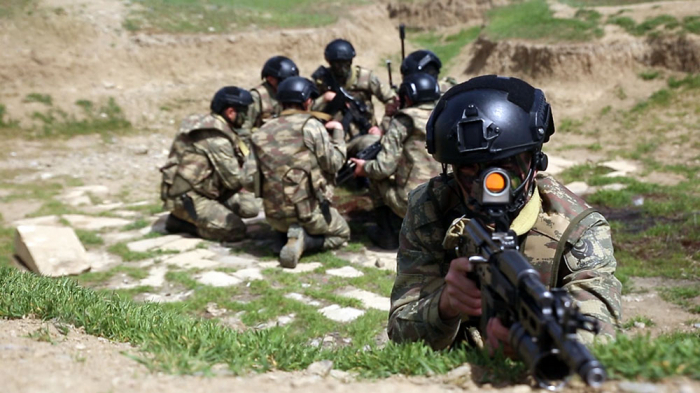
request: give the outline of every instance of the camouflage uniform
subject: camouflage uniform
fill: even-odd
[[[452,77],[444,77],[438,80],[441,94],[445,94],[449,89],[457,85],[458,84],[456,80]]]
[[[249,129],[261,127],[269,118],[277,117],[281,111],[281,107],[279,103],[275,98],[276,94],[272,86],[266,81],[258,86],[250,90],[251,95],[253,99],[253,103],[249,106],[246,121],[242,128]]]
[[[397,99],[396,93],[391,88],[388,84],[384,84],[372,71],[358,66],[354,66],[353,71],[343,86],[348,92],[352,96],[362,102],[367,106],[367,119],[372,126],[378,125],[374,113],[374,107],[372,101],[372,96],[377,97],[382,103],[386,104]],[[354,123],[352,123],[349,130],[346,130],[346,140],[352,140],[347,147],[349,153],[352,152],[351,156],[379,140],[381,136],[375,135],[360,135],[360,131]],[[320,80],[315,80],[321,96],[314,102],[313,110],[323,111],[328,103],[323,100],[323,95],[327,90],[327,86]],[[335,115],[335,120],[342,121],[342,114],[339,113]]]
[[[252,135],[252,146],[257,162],[257,170],[250,165],[246,165],[246,175],[248,179],[258,177],[257,183],[261,185],[259,191],[262,195],[266,218],[273,229],[280,232],[287,232],[291,224],[300,224],[308,234],[325,236],[323,249],[338,247],[350,238],[350,230],[348,224],[335,208],[329,207],[325,218],[322,207],[332,199],[332,182],[336,172],[341,168],[345,161],[345,146],[342,129],[335,130],[331,139],[324,125],[309,112],[294,110],[284,110],[279,117],[268,122],[258,131]]]
[[[372,180],[373,196],[380,198],[375,201],[375,207],[385,203],[399,217],[405,217],[408,200],[408,194],[412,189],[438,175],[441,170],[441,165],[432,158],[425,148],[426,126],[429,117],[435,105],[434,103],[423,103],[416,106],[402,109],[395,115],[388,129],[381,140],[382,149],[375,159],[366,162],[364,168],[368,177]]]
[[[518,231],[521,249],[524,255],[541,275],[543,283],[549,287],[563,287],[577,300],[583,313],[600,320],[603,334],[612,336],[621,318],[621,284],[614,276],[616,266],[609,226],[604,217],[589,207],[585,202],[548,175],[541,173],[536,178],[538,196],[534,194],[529,203],[538,203],[533,212],[539,212],[533,225]],[[454,246],[449,243],[445,235],[452,220],[467,213],[453,190],[459,186],[451,177],[446,185],[441,178],[435,178],[416,189],[409,195],[409,209],[401,231],[398,255],[398,273],[391,296],[391,308],[388,327],[389,338],[397,342],[423,340],[436,350],[449,346],[456,341],[464,339],[465,330],[478,326],[478,318],[459,317],[449,320],[441,320],[438,307],[450,261],[455,258]],[[592,340],[592,334],[580,333],[580,337],[585,343]]]
[[[240,217],[255,217],[259,210],[252,194],[240,194],[241,186],[241,168],[249,151],[245,143],[221,116],[214,114],[188,116],[184,119],[172,145],[167,163],[160,169],[163,175],[161,187],[161,198],[164,202],[164,209],[170,210],[172,215],[196,226],[198,234],[203,238],[222,241],[236,241],[245,237],[246,227]]]

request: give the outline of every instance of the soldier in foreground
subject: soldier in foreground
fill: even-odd
[[[246,124],[242,127],[246,129],[258,128],[262,126],[263,122],[273,117],[277,117],[281,111],[281,107],[275,97],[277,92],[278,85],[285,79],[292,76],[298,76],[299,72],[298,68],[292,60],[283,56],[274,56],[267,60],[264,65],[261,72],[262,83],[250,91],[253,101],[249,108]]]
[[[289,77],[278,86],[277,98],[283,109],[279,117],[268,122],[258,131],[252,134],[252,146],[258,169],[246,170],[246,176],[262,187],[256,187],[261,195],[267,221],[273,229],[282,235],[286,234],[287,242],[280,252],[280,262],[283,267],[294,268],[304,252],[335,248],[339,247],[350,238],[350,230],[346,221],[330,203],[332,196],[332,185],[335,174],[345,162],[346,152],[343,127],[336,121],[329,121],[325,125],[309,111],[318,91],[311,80],[300,77]]]
[[[434,52],[427,50],[418,50],[409,54],[402,62],[400,69],[403,78],[409,75],[420,72],[428,73],[429,74],[438,80],[441,93],[443,94],[457,83],[453,77],[447,77],[439,78],[439,74],[442,66],[442,62]]]
[[[348,141],[353,140],[348,146],[349,151],[355,152],[361,150],[377,141],[382,134],[382,130],[378,127],[374,112],[372,100],[373,95],[387,106],[385,110],[390,115],[397,109],[398,101],[396,95],[389,85],[385,84],[370,70],[357,65],[353,67],[352,62],[356,54],[354,48],[350,42],[342,39],[336,39],[327,45],[324,52],[324,56],[330,67],[320,67],[312,76],[321,95],[314,103],[314,110],[325,111],[327,106],[336,98],[337,92],[331,90],[328,82],[322,75],[330,75],[334,82],[344,89],[353,97],[363,103],[366,108],[366,112],[362,114],[370,126],[368,130],[361,130],[357,122],[352,122],[346,132]],[[337,121],[342,119],[342,113],[332,113]]]
[[[160,169],[162,173],[161,198],[164,202],[164,208],[171,211],[166,222],[166,229],[170,232],[183,232],[214,241],[239,241],[245,237],[246,227],[241,218],[255,217],[259,210],[253,198],[241,198],[242,178],[242,167],[250,150],[237,134],[245,120],[248,107],[253,101],[249,92],[234,86],[228,86],[217,91],[211,102],[209,114],[190,116],[184,119],[172,145],[167,163]]]
[[[408,204],[408,193],[416,187],[440,173],[440,165],[425,151],[426,123],[440,96],[439,88],[434,77],[424,73],[415,73],[405,77],[398,91],[402,108],[394,116],[386,132],[381,140],[382,149],[375,159],[367,161],[354,158],[349,159],[356,163],[355,176],[365,176],[371,179],[370,194],[373,198],[377,227],[368,235],[380,247],[386,249],[397,249],[399,241],[398,235]]]
[[[564,288],[580,306],[580,312],[599,321],[604,335],[613,336],[621,317],[621,285],[614,275],[616,267],[609,226],[604,217],[550,176],[539,172],[546,169],[547,159],[541,148],[555,131],[549,105],[541,91],[518,79],[490,76],[475,78],[452,89],[440,99],[427,125],[427,149],[443,166],[443,174],[416,188],[409,196],[408,210],[401,230],[398,256],[398,272],[392,293],[388,332],[390,338],[397,342],[423,340],[435,349],[442,349],[459,342],[479,343],[484,336],[489,349],[501,347],[507,355],[514,355],[508,341],[509,331],[498,318],[489,319],[484,331],[478,332],[479,317],[482,313],[481,292],[470,274],[474,268],[467,257],[457,258],[454,250],[460,234],[458,225],[462,220],[479,217],[480,212],[474,210],[474,202],[479,198],[474,187],[486,169],[496,167],[504,169],[512,180],[512,202],[507,213],[523,254],[540,274],[543,284],[552,288]],[[594,335],[580,331],[582,342],[590,342]],[[466,255],[476,255],[476,245],[465,244],[468,250],[474,250]],[[453,171],[447,174],[448,165]]]

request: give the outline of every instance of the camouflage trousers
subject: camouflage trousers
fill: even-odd
[[[241,217],[248,218],[255,217],[259,212],[259,206],[253,193],[237,193],[224,203],[207,198],[193,191],[173,200],[173,207],[172,214],[176,217],[196,225],[199,236],[208,240],[233,242],[245,239],[246,226]]]
[[[389,207],[397,216],[404,217],[407,211],[408,201],[408,192],[402,187],[397,186],[393,178],[389,178],[387,179],[370,181],[370,194],[375,208],[385,205]]]
[[[339,248],[342,244],[350,239],[350,229],[346,221],[334,207],[330,207],[331,218],[330,223],[327,223],[318,205],[312,212],[308,220],[300,221],[297,217],[277,218],[273,218],[266,211],[266,220],[275,231],[286,233],[290,225],[297,224],[301,226],[308,234],[313,235],[324,236],[323,250]]]
[[[355,137],[346,143],[347,149],[347,157],[356,157],[357,153],[358,153],[381,139],[381,136],[377,135],[365,134],[367,135],[359,135]]]

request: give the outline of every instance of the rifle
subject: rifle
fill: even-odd
[[[323,112],[332,115],[341,112],[343,117],[341,122],[346,133],[348,134],[351,122],[358,127],[361,135],[367,134],[368,131],[372,126],[367,117],[369,113],[366,104],[350,95],[335,79],[327,67],[321,66],[312,74],[312,80],[322,82],[328,90],[336,93],[335,98],[328,104]]]
[[[491,223],[495,225],[495,230],[489,234],[478,218],[469,220],[460,239],[460,245],[456,249],[459,255],[465,253],[460,251],[466,241],[478,247],[478,255],[468,257],[474,267],[482,294],[481,332],[485,332],[488,320],[493,317],[499,317],[505,326],[510,326],[509,340],[512,347],[528,368],[541,387],[552,390],[566,383],[572,374],[577,373],[588,386],[600,387],[607,377],[604,367],[576,337],[577,329],[598,333],[599,329],[598,321],[581,313],[572,297],[564,289],[558,288],[547,290],[540,280],[540,275],[519,251],[516,233],[509,229],[510,223],[505,209],[510,202],[510,180],[506,172],[498,168],[487,169],[477,184],[479,207]]]
[[[405,58],[405,39],[406,35],[405,30],[405,24],[400,24],[399,27],[400,38],[401,42],[402,63]]]
[[[391,89],[392,89],[395,91],[397,90],[397,86],[393,84],[392,73],[392,64],[391,60],[387,59],[386,62],[387,70],[388,74],[388,78]]]
[[[353,177],[356,166],[354,162],[348,160],[344,165],[338,172],[336,176],[336,186],[344,183]],[[356,158],[364,160],[370,160],[375,159],[381,150],[382,149],[380,141],[378,141],[357,153]]]

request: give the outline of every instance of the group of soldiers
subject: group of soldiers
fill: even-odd
[[[600,321],[604,334],[613,335],[621,317],[621,285],[614,275],[616,267],[609,226],[604,217],[543,171],[547,168],[547,157],[541,149],[555,131],[552,111],[542,91],[519,79],[491,75],[474,78],[457,86],[445,79],[438,81],[441,62],[431,51],[417,51],[406,56],[401,66],[402,82],[395,91],[369,70],[351,63],[356,53],[350,42],[340,39],[329,42],[324,53],[328,66],[319,68],[311,79],[303,78],[293,61],[280,55],[269,59],[262,68],[262,84],[248,91],[231,85],[215,93],[209,114],[186,117],[176,137],[163,173],[161,196],[170,212],[166,229],[220,241],[238,241],[246,235],[242,219],[259,214],[255,197],[261,197],[266,219],[279,238],[281,266],[293,269],[304,252],[339,247],[351,237],[347,222],[331,203],[337,171],[348,162],[355,164],[354,176],[368,178],[378,224],[369,235],[380,247],[397,250],[397,275],[391,297],[388,334],[396,342],[423,340],[438,350],[463,341],[474,342],[481,308],[481,293],[469,258],[456,256],[455,243],[468,247],[460,233],[466,219],[486,219],[477,201],[483,192],[476,186],[488,168],[501,168],[511,185],[507,215],[521,251],[539,273],[546,287],[566,289],[579,305],[581,312]],[[501,347],[509,354],[508,327],[495,317],[481,334],[490,347]],[[353,157],[357,152],[377,142],[382,145],[379,154],[371,161]],[[372,96],[385,104],[385,116],[379,123],[374,117]],[[358,102],[367,105],[360,120],[349,109]],[[347,94],[356,101],[339,101],[339,94]],[[356,118],[348,123],[348,112]]]
[[[381,81],[375,72],[352,63],[356,53],[351,43],[337,38],[326,46],[324,56],[329,66],[321,66],[309,79],[299,76],[299,69],[291,59],[276,55],[265,62],[261,74],[262,83],[249,91],[235,86],[223,87],[213,96],[210,114],[190,116],[184,120],[173,144],[167,164],[161,169],[163,176],[161,195],[170,214],[165,227],[171,232],[185,232],[208,239],[231,242],[241,240],[247,231],[241,218],[255,217],[259,213],[255,197],[261,198],[266,220],[277,235],[282,267],[294,268],[303,252],[336,248],[350,239],[350,229],[344,217],[331,205],[336,173],[350,161],[354,166],[354,176],[367,178],[373,201],[377,225],[370,228],[370,236],[382,249],[398,248],[398,233],[407,207],[409,190],[439,174],[440,166],[425,150],[425,125],[442,92],[437,78],[442,64],[433,52],[422,50],[407,55],[401,66],[403,81],[396,89]],[[381,143],[381,150],[374,160],[354,159],[357,153],[376,143]],[[373,96],[386,106],[381,125],[374,116]],[[349,104],[358,105],[363,109],[350,113]]]

